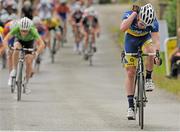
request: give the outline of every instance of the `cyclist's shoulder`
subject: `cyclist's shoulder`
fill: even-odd
[[[20,29],[19,25],[17,25],[11,29],[11,33],[12,32],[16,33],[20,31]]]
[[[125,11],[122,18],[125,19],[129,17],[133,12],[132,10],[127,10],[129,11]]]

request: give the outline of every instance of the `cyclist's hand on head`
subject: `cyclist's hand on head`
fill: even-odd
[[[154,64],[158,65],[159,66],[163,65],[162,64],[162,58],[161,60],[159,50],[156,50],[156,55],[154,59]]]
[[[133,5],[132,11],[137,12],[135,13],[139,14],[140,8],[138,5]]]

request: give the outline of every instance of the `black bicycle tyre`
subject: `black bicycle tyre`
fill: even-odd
[[[14,76],[12,79],[11,92],[12,93],[14,93],[15,90],[16,80]]]
[[[53,42],[52,51],[51,55],[52,54],[51,58],[52,56],[51,60],[52,58],[52,63],[56,62],[55,61],[55,57],[56,49],[56,38],[54,36]]]
[[[20,101],[21,99],[22,83],[22,74],[23,64],[20,63],[22,63],[21,61],[18,65],[17,76],[16,80],[17,88],[17,101]]]
[[[22,82],[18,81],[17,84],[17,101],[20,101],[21,100],[21,96],[22,86]]]
[[[7,59],[6,54],[5,52],[2,56],[2,68],[5,69],[7,64]]]
[[[144,78],[142,74],[140,74],[139,77],[138,87],[139,91],[139,125],[142,130],[144,127],[144,99],[143,101],[144,95]]]

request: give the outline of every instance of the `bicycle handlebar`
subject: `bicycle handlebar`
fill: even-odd
[[[142,53],[142,56],[156,56],[156,53]],[[133,56],[137,56],[139,54],[137,53],[125,53],[125,55]]]
[[[19,50],[28,51],[32,51],[32,52],[37,50],[33,48],[23,48],[17,49],[13,47],[10,47],[10,49],[15,50],[21,51]]]

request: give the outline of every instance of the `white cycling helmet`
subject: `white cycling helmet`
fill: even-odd
[[[50,1],[48,0],[40,0],[40,4],[45,5],[50,3]]]
[[[92,7],[89,7],[87,11],[89,16],[95,16],[95,12],[94,7],[90,6]]]
[[[15,20],[19,17],[14,13],[10,15],[9,16],[9,20]]]
[[[24,6],[26,7],[30,7],[31,5],[31,1],[30,0],[26,0],[25,2],[24,0]]]
[[[139,14],[141,20],[148,26],[152,25],[153,22],[155,18],[155,13],[152,5],[150,3],[148,4],[147,4],[141,7]]]
[[[33,18],[33,23],[36,24],[42,23],[41,22],[41,21],[40,17],[36,16]]]
[[[77,11],[81,10],[81,6],[78,4],[77,3],[74,7],[74,10]]]
[[[9,17],[10,16],[6,13],[0,16],[0,18],[1,22],[5,23],[10,20]]]
[[[60,3],[67,3],[67,0],[60,0]]]
[[[33,23],[32,20],[26,17],[23,17],[25,18],[20,19],[20,24],[19,22],[20,28],[20,30],[30,30],[31,27]]]

